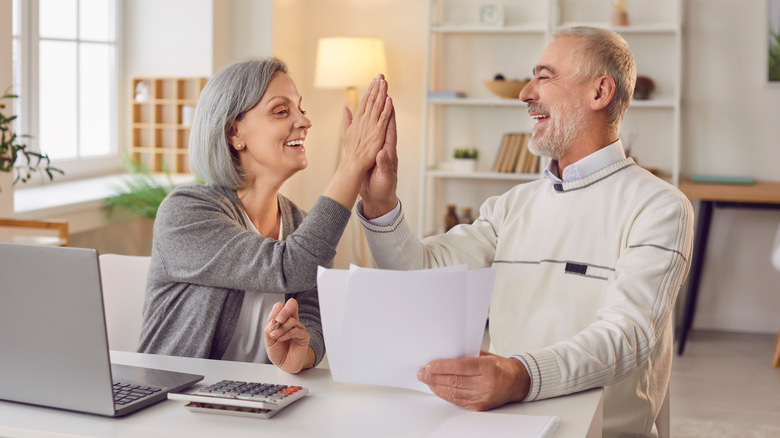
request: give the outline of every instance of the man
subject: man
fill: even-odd
[[[533,153],[552,158],[543,179],[519,185],[502,195],[490,198],[481,207],[479,217],[472,225],[459,225],[447,233],[418,241],[408,226],[395,193],[397,160],[393,148],[379,153],[376,166],[365,181],[358,209],[371,251],[379,268],[418,269],[466,263],[472,268],[495,266],[497,271],[489,318],[491,353],[483,352],[479,357],[435,360],[419,371],[418,378],[443,399],[472,410],[486,410],[512,402],[537,400],[605,386],[604,436],[656,436],[654,425],[668,386],[673,352],[672,310],[679,289],[688,273],[693,233],[691,204],[680,192],[627,159],[617,135],[635,86],[636,66],[627,43],[612,31],[580,26],[559,32],[540,57],[531,82],[521,91],[520,98],[528,104],[528,113],[535,121],[529,146]]]

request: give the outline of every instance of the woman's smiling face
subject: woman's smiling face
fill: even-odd
[[[276,73],[271,80],[261,100],[232,125],[230,137],[230,145],[237,150],[242,169],[251,180],[260,177],[268,177],[281,178],[283,182],[298,171],[306,168],[308,164],[305,153],[304,141],[311,124],[301,106],[302,99],[291,77],[284,73]]]

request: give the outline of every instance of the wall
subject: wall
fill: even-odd
[[[303,99],[303,105],[313,123],[306,141],[309,168],[295,176],[285,185],[283,192],[304,208],[310,208],[329,181],[335,169],[345,92],[313,88],[317,41],[320,37],[347,36],[378,37],[384,40],[388,66],[386,75],[395,105],[399,132],[399,193],[412,226],[416,226],[417,195],[419,178],[422,102],[425,70],[426,24],[428,12],[428,2],[416,0],[320,0],[316,1],[296,0],[274,0],[273,53],[286,61]],[[341,241],[336,262],[336,267],[345,267],[358,260],[354,246],[358,244],[361,231],[358,224],[351,224]],[[357,90],[362,95],[364,87]]]
[[[747,175],[764,180],[780,182],[780,86],[769,87],[766,82],[767,1],[761,0],[737,2],[728,0],[686,0],[684,38],[686,60],[684,67],[683,126],[683,171],[687,174]],[[754,332],[776,333],[780,322],[780,272],[772,268],[770,261],[771,246],[780,223],[780,210],[768,211],[717,209],[714,216],[694,323],[694,327]]]
[[[212,74],[213,60],[213,19],[212,0],[133,0],[124,2],[124,73],[129,77],[143,75],[168,76],[208,76]]]

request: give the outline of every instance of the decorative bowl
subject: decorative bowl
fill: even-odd
[[[502,98],[509,99],[519,99],[519,94],[523,87],[531,81],[525,80],[507,80],[509,79],[499,80],[492,79],[490,80],[483,80],[483,82],[488,89],[493,93]]]

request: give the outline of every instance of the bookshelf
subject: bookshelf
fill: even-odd
[[[133,160],[144,165],[152,172],[162,172],[165,166],[171,174],[189,174],[187,155],[191,118],[200,93],[208,79],[204,77],[183,78],[179,77],[134,77],[131,81],[131,97],[132,103],[130,153]]]
[[[447,204],[457,204],[459,213],[466,206],[475,211],[488,197],[503,193],[515,185],[539,178],[548,161],[542,157],[533,167],[499,171],[494,166],[507,134],[530,133],[532,121],[527,115],[525,103],[517,99],[502,99],[492,94],[481,82],[500,73],[508,79],[524,79],[530,77],[534,65],[557,29],[574,25],[588,25],[610,28],[621,34],[632,48],[637,64],[638,74],[651,77],[655,83],[655,90],[649,100],[633,100],[622,125],[621,136],[628,151],[641,166],[657,169],[661,177],[676,185],[679,181],[680,163],[680,116],[682,60],[682,0],[659,0],[655,2],[628,1],[629,26],[610,27],[611,2],[604,0],[513,0],[474,2],[470,0],[430,0],[427,43],[420,188],[417,231],[420,236],[442,232]],[[451,165],[453,150],[464,147],[476,147],[480,153],[476,171],[470,173],[456,172]],[[485,3],[501,3],[505,17],[503,27],[480,24],[479,7]],[[447,92],[462,92],[464,97],[447,97]]]

